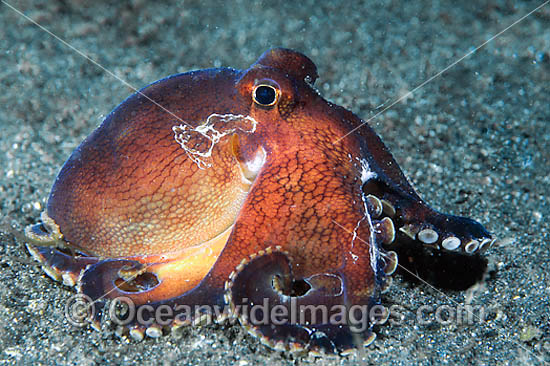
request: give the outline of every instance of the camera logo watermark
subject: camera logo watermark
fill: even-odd
[[[82,294],[77,294],[70,297],[66,303],[64,311],[67,321],[72,325],[80,327],[84,326],[88,324],[93,320],[93,316],[95,311],[95,304],[89,296]]]

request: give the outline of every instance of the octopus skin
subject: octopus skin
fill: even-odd
[[[292,352],[331,353],[347,354],[374,341],[373,326],[388,318],[383,312],[364,320],[360,327],[344,316],[354,309],[371,310],[377,305],[397,266],[397,253],[391,248],[416,244],[438,253],[454,253],[467,258],[485,250],[493,241],[490,234],[475,220],[436,212],[419,197],[378,135],[356,115],[323,99],[313,87],[318,74],[313,61],[297,52],[282,48],[269,50],[245,71],[226,68],[201,70],[171,76],[156,82],[135,93],[113,110],[93,133],[82,142],[65,163],[55,181],[40,223],[26,228],[27,247],[49,276],[76,288],[79,293],[91,300],[91,323],[96,328],[108,313],[108,303],[123,297],[148,316],[147,321],[129,318],[122,329],[133,338],[155,337],[184,325],[236,319],[253,335],[270,348]],[[342,316],[327,319],[310,310],[319,306],[340,311]],[[160,308],[171,309],[174,315],[162,323],[152,315]],[[276,312],[277,320],[257,321]],[[267,306],[245,313],[261,303]]]

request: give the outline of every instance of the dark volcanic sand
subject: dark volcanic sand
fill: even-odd
[[[502,240],[487,253],[491,269],[486,281],[472,290],[461,292],[435,290],[426,285],[410,284],[397,275],[390,291],[383,296],[385,305],[398,304],[409,310],[402,326],[385,325],[377,328],[378,338],[361,356],[322,359],[323,364],[478,364],[505,365],[550,363],[550,282],[547,272],[550,250],[548,239],[550,208],[547,194],[550,181],[550,5],[546,6],[370,122],[424,197],[437,209],[475,218]],[[216,2],[192,1],[152,4],[137,0],[124,5],[67,1],[13,1],[14,6],[137,88],[170,74],[201,68],[225,66],[245,68],[269,47],[282,46],[302,51],[316,62],[321,76],[316,85],[326,98],[349,109],[366,119],[456,60],[542,3],[530,1],[451,2],[375,2],[366,6],[334,1],[306,1],[296,8],[288,2]],[[100,332],[71,326],[64,317],[64,304],[74,292],[46,276],[7,227],[20,231],[38,218],[58,169],[73,150],[132,90],[1,3],[0,8],[0,206],[3,223],[0,242],[0,364],[194,364],[281,365],[310,363],[312,358],[297,358],[268,350],[236,326],[186,329],[178,334],[136,343],[116,337],[111,329]],[[422,305],[452,305],[456,302],[484,305],[491,314],[486,321],[465,325],[414,322],[414,312]]]

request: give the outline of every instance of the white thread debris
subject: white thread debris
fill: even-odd
[[[357,232],[362,222],[366,220],[368,224],[370,233],[370,252],[371,266],[375,274],[376,273],[380,254],[377,246],[375,234],[375,230],[368,208],[367,198],[364,192],[361,191],[361,197],[364,209],[364,215],[357,223],[354,229],[351,246],[351,250],[353,250],[354,244],[357,237]],[[376,178],[376,173],[372,171],[366,159],[362,159],[358,157],[356,159],[358,160],[361,166],[361,175],[360,179],[363,184],[372,179]],[[352,252],[351,255],[355,262],[359,257]]]
[[[375,232],[375,228],[368,210],[367,198],[364,192],[361,192],[361,199],[362,197],[365,213],[365,215],[361,221],[366,218],[369,226],[370,234],[370,251],[371,267],[375,273],[377,273],[378,263],[380,254],[378,248],[376,240]],[[377,177],[377,174],[371,170],[369,165],[366,159],[362,159],[358,157],[357,159],[361,166],[361,181],[363,185],[368,181]]]
[[[239,131],[246,133],[255,133],[257,122],[254,118],[248,116],[229,114],[220,114],[214,113],[207,118],[206,122],[193,128],[188,125],[181,124],[172,127],[174,134],[175,141],[184,149],[192,161],[194,161],[200,169],[208,168],[212,165],[210,161],[214,146],[224,137]]]
[[[361,165],[361,181],[363,184],[372,179],[376,179],[377,175],[374,171],[370,170],[370,167],[366,159],[361,159],[357,158],[359,161]]]

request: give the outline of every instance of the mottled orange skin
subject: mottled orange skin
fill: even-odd
[[[259,146],[267,152],[267,160],[241,210],[231,240],[234,248],[218,266],[227,268],[218,275],[224,280],[242,259],[270,245],[281,245],[293,255],[304,275],[316,271],[343,266],[345,249],[340,246],[351,241],[351,233],[365,213],[360,197],[358,147],[351,137],[344,143],[332,144],[335,139],[346,134],[350,129],[325,101],[303,82],[288,80],[284,70],[268,69],[259,65],[243,74],[228,70],[189,74],[171,78],[152,85],[141,92],[194,127],[205,120],[213,112],[249,115],[259,122],[255,133],[240,139],[242,160],[250,160]],[[87,254],[105,257],[124,257],[174,252],[185,246],[192,246],[207,240],[208,229],[201,222],[209,218],[217,233],[229,224],[210,205],[222,202],[231,207],[238,193],[233,193],[240,176],[229,150],[223,144],[216,146],[212,168],[200,169],[174,141],[171,127],[178,122],[175,117],[138,95],[126,101],[107,118],[107,122],[87,139],[66,163],[53,188],[47,211],[61,228],[66,240]],[[274,108],[264,108],[255,105],[250,97],[255,81],[260,78],[276,80],[281,88],[282,101]],[[375,278],[372,273],[357,273],[362,280]],[[206,202],[194,192],[205,188]],[[338,227],[335,221],[346,227],[348,232]],[[194,108],[183,108],[183,101]],[[367,229],[362,237],[370,237]]]
[[[104,124],[85,140],[65,164],[54,185],[48,205],[48,213],[60,226],[67,241],[88,254],[106,257],[119,257],[177,252],[184,246],[191,246],[207,240],[210,232],[220,232],[231,223],[222,216],[233,207],[235,201],[245,199],[233,181],[240,180],[240,174],[228,149],[218,145],[213,164],[221,169],[199,169],[175,141],[172,126],[180,123],[175,116],[166,112],[140,94],[130,98],[108,116]],[[235,71],[225,71],[203,74],[193,73],[167,79],[146,88],[142,92],[187,123],[197,125],[212,113],[211,103],[217,106],[217,112],[229,111],[238,96],[233,94],[231,99],[216,98],[217,88],[228,89],[232,87],[231,78],[235,78]],[[194,107],[185,109],[181,101]],[[213,201],[212,192],[220,197]]]
[[[301,305],[371,305],[376,303],[385,278],[381,244],[387,233],[373,231],[377,220],[367,212],[366,194],[375,192],[395,206],[400,224],[437,222],[437,228],[458,227],[466,221],[451,226],[420,200],[377,135],[367,126],[346,135],[363,122],[350,112],[326,101],[310,86],[317,77],[316,66],[306,57],[291,50],[275,49],[267,52],[247,70],[211,69],[173,76],[155,83],[129,98],[113,111],[99,128],[81,144],[65,164],[53,186],[46,213],[59,225],[65,244],[82,255],[74,257],[53,248],[37,247],[38,259],[56,272],[66,274],[79,281],[81,291],[101,304],[104,298],[129,297],[138,305],[228,305],[228,295],[234,303],[263,297],[278,302],[287,300],[272,282],[277,278],[287,287],[301,280],[308,283],[311,291],[294,297]],[[370,326],[358,333],[328,324],[288,325],[284,327],[267,326],[255,328],[269,345],[338,352],[356,347],[371,336]],[[174,138],[173,126],[202,126],[213,114],[251,117],[257,124],[253,133],[239,131],[224,137],[214,146],[208,168],[199,166]],[[265,107],[253,99],[255,87],[268,83],[278,91],[277,103]],[[254,161],[261,151],[265,159],[249,185],[242,182],[243,166]],[[227,235],[211,254],[202,257],[196,254],[202,244],[228,230]],[[141,278],[141,285],[121,285],[126,275]],[[475,228],[464,233],[463,237],[486,237],[487,233]],[[144,271],[156,279],[153,288],[147,288]],[[202,149],[208,141],[199,137],[191,145]],[[131,321],[129,329],[144,329],[143,325]],[[374,174],[365,185],[365,169]],[[102,309],[98,305],[95,320],[99,319]],[[195,264],[203,258],[205,265]],[[281,292],[291,294],[289,287]],[[324,333],[313,336],[318,329]]]

